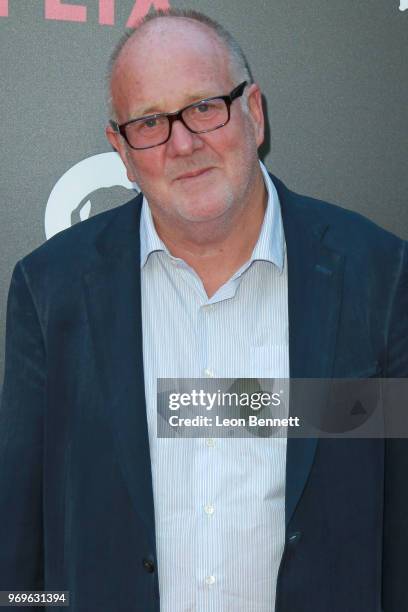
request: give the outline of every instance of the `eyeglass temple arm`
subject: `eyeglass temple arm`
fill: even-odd
[[[244,82],[238,85],[231,93],[229,97],[231,102],[242,95],[244,90],[248,83],[249,82],[245,81]]]
[[[119,124],[115,121],[111,119],[109,121],[110,126],[112,127],[115,132],[120,133],[120,129]]]

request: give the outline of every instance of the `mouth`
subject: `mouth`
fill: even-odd
[[[209,168],[205,168],[185,173],[179,176],[174,180],[178,181],[181,180],[197,178],[197,177],[202,176],[206,174],[212,170],[212,167],[207,167]]]

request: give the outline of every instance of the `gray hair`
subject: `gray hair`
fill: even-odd
[[[198,11],[187,9],[170,8],[165,10],[155,10],[148,14],[139,22],[135,28],[126,30],[117,43],[110,57],[107,74],[108,96],[108,106],[111,117],[115,118],[115,111],[112,98],[111,86],[112,76],[115,64],[122,50],[128,41],[147,24],[158,19],[170,17],[189,19],[207,26],[213,32],[214,32],[229,54],[231,75],[236,81],[240,82],[245,80],[249,84],[253,82],[252,74],[246,57],[241,47],[234,37],[220,24],[211,18]],[[245,95],[241,99],[244,110],[247,110],[247,101]]]

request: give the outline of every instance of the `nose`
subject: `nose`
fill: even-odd
[[[180,155],[191,155],[196,150],[203,146],[203,142],[199,135],[190,132],[180,120],[175,120],[172,126],[171,136],[168,142],[168,153],[175,156]]]

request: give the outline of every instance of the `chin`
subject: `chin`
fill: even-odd
[[[224,204],[219,204],[221,205],[209,206],[207,205],[202,207],[198,206],[190,207],[184,207],[178,211],[180,217],[186,221],[195,222],[202,222],[211,221],[219,219],[224,216],[228,209]]]
[[[209,221],[218,219],[227,213],[232,207],[234,200],[233,194],[229,191],[215,198],[208,193],[204,197],[202,193],[200,198],[192,198],[184,202],[177,201],[176,207],[180,215],[187,221]]]

